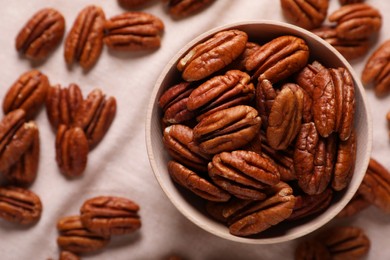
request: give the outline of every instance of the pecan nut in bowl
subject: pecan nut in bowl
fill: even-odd
[[[166,4],[168,11],[168,12],[173,18],[178,19],[187,17],[191,15],[193,15],[203,10],[213,3],[216,0],[164,0],[162,1]]]
[[[262,121],[262,129],[267,129],[268,125],[268,118],[272,108],[275,99],[277,95],[277,93],[272,84],[269,80],[266,79],[258,83],[255,92],[256,95],[255,100],[256,104],[256,108]]]
[[[33,60],[42,60],[48,57],[51,52],[59,45],[63,37],[65,30],[65,20],[61,13],[52,8],[45,8],[40,10],[32,16],[22,29],[21,29],[16,38],[16,50],[21,53],[27,58]]]
[[[161,44],[161,35],[164,29],[164,24],[159,18],[151,14],[140,12],[128,12],[112,17],[106,21],[104,26],[105,34],[103,41],[110,49],[121,51],[137,51],[157,49]]]
[[[138,212],[140,208],[135,202],[123,197],[103,196],[99,196],[86,200],[80,210],[80,219],[84,227],[94,233],[105,237],[109,237],[112,235],[119,235],[132,233],[141,228],[141,220]]]

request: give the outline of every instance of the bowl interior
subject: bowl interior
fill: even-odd
[[[364,89],[349,64],[332,46],[313,34],[296,26],[274,21],[250,21],[238,23],[216,28],[199,36],[182,48],[165,67],[157,81],[151,96],[147,114],[146,133],[147,150],[152,169],[161,187],[171,201],[179,211],[198,226],[218,236],[231,240],[244,243],[261,244],[276,243],[291,240],[314,231],[328,222],[346,205],[355,193],[361,182],[367,168],[371,151],[372,137],[371,120],[366,101]],[[164,90],[172,86],[180,80],[181,76],[176,67],[177,62],[189,49],[220,31],[234,28],[244,31],[248,34],[250,40],[262,44],[276,37],[284,35],[293,35],[303,38],[308,44],[310,51],[310,61],[317,60],[327,67],[344,67],[350,71],[353,77],[356,88],[355,92],[356,100],[355,127],[357,135],[357,155],[354,175],[350,184],[344,191],[338,192],[331,205],[324,213],[304,221],[291,223],[282,223],[254,237],[239,237],[231,235],[227,227],[208,216],[204,209],[203,201],[191,193],[176,185],[171,179],[167,170],[167,163],[170,157],[165,150],[162,141],[162,132],[160,121],[162,114],[158,106],[158,100]]]

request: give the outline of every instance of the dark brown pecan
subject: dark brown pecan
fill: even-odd
[[[335,227],[324,231],[318,236],[319,241],[325,244],[333,259],[337,260],[352,259],[359,259],[364,256],[367,255],[370,248],[370,241],[362,229],[356,227],[348,226],[343,227]]]
[[[88,142],[83,130],[79,127],[75,127],[69,128],[65,125],[60,125],[58,129],[55,143],[56,155],[56,160],[59,167],[61,171],[65,176],[70,177],[76,177],[81,175],[84,171],[86,167],[87,163],[87,158],[89,150],[88,147]]]
[[[80,210],[80,218],[83,225],[89,230],[97,234],[107,237],[114,235],[119,235],[132,233],[141,228],[141,220],[138,212],[140,208],[138,204],[124,197],[100,196],[86,200]]]
[[[207,116],[213,113],[233,106],[247,104],[254,98],[255,89],[252,83],[250,83],[250,76],[244,72],[237,70],[230,70],[224,75],[216,76],[210,79],[193,90],[188,98],[187,104],[187,108],[192,111],[196,111],[200,114],[197,118],[198,121]]]
[[[377,161],[371,157],[368,168],[364,177],[363,181],[360,186],[358,192],[362,195],[364,199],[368,201],[386,213],[390,213],[390,172],[381,164]]]
[[[80,257],[75,254],[71,253],[73,252],[65,251],[61,251],[60,255],[59,260],[80,260]]]
[[[109,242],[111,238],[102,236],[92,232],[85,228],[81,221],[80,216],[68,216],[60,219],[57,223],[57,230],[59,231],[59,235],[57,239],[57,243],[59,247],[63,250],[69,251],[76,254],[88,253],[97,251],[104,248]]]
[[[380,30],[382,23],[382,18],[380,13],[378,10],[367,4],[361,3],[346,5],[337,10],[331,14],[328,18],[330,22],[336,22],[337,24],[335,29],[339,38],[352,40],[365,39],[371,37],[375,33],[376,33]]]
[[[152,1],[150,0],[118,0],[118,3],[124,8],[130,9],[143,7],[144,6],[150,2]]]
[[[23,109],[18,109],[9,113],[4,117],[0,123],[0,172],[4,172],[8,170],[11,166],[18,162],[23,155],[31,146],[37,134],[38,129],[35,123],[31,122],[25,123],[25,113]]]
[[[362,73],[362,80],[363,84],[367,85],[369,84],[373,84],[375,88],[375,94],[378,96],[383,96],[389,92],[390,88],[390,66],[388,61],[390,60],[390,40],[387,40],[378,47],[370,57],[367,62]]]
[[[114,97],[110,97],[106,98],[106,95],[99,89],[94,89],[80,105],[75,116],[74,121],[74,125],[83,129],[88,140],[89,148],[91,150],[102,140],[112,123],[115,117],[116,111],[116,100]]]
[[[176,124],[169,126],[164,129],[163,138],[163,142],[168,152],[175,160],[189,168],[198,170],[203,172],[207,172],[207,165],[208,161],[207,156],[203,154],[199,151],[199,147],[192,142],[193,138],[193,130],[185,125]]]
[[[337,216],[338,218],[342,218],[354,216],[371,205],[371,203],[366,200],[360,193],[359,190],[345,207],[339,212]]]
[[[217,185],[237,197],[243,199],[259,200],[265,198],[265,194],[262,190],[279,182],[280,178],[278,170],[272,161],[254,152],[241,150],[230,152],[223,152],[214,156],[208,167],[208,171],[211,178]]]
[[[173,86],[164,92],[161,96],[159,100],[159,106],[164,110],[163,122],[166,124],[179,124],[185,122],[194,118],[196,112],[188,110],[187,106],[188,98],[194,88],[187,82],[182,82]]]
[[[26,120],[33,119],[39,111],[44,104],[47,92],[50,86],[47,76],[37,70],[32,70],[26,72],[20,76],[16,82],[11,86],[4,98],[3,105],[3,110],[5,114],[6,114],[13,110],[20,108],[26,111]]]
[[[366,0],[339,0],[339,3],[342,5],[346,5],[350,4],[361,3],[365,1]]]
[[[335,28],[329,27],[322,27],[311,31],[322,38],[334,47],[338,51],[348,60],[352,60],[363,56],[367,53],[370,47],[370,43],[369,39],[355,39],[353,40],[340,38],[337,34]]]
[[[295,202],[295,198],[292,194],[292,188],[287,184],[283,182],[280,182],[274,186],[266,190],[267,197],[265,200],[255,201],[248,205],[243,206],[230,217],[231,218],[229,228],[231,234],[239,236],[247,236],[259,233],[285,220],[291,215]]]
[[[8,221],[24,225],[32,224],[37,222],[40,218],[42,210],[42,205],[40,199],[36,194],[29,190],[17,187],[0,187],[0,217]]]
[[[201,173],[197,173],[174,161],[168,161],[168,171],[170,175],[175,182],[191,191],[197,195],[207,200],[212,201],[226,201],[230,199],[230,194],[221,189],[210,182],[206,179],[202,177]]]
[[[255,92],[256,94],[256,107],[258,111],[262,121],[262,127],[263,129],[267,129],[268,125],[268,117],[270,113],[275,99],[277,95],[277,91],[273,88],[272,83],[268,80],[266,79],[258,82]]]
[[[284,85],[274,100],[268,118],[268,126],[266,130],[266,135],[268,143],[273,149],[280,150],[284,150],[292,143],[299,131],[302,122],[303,102],[304,94],[300,87],[295,84],[289,83]]]
[[[329,0],[303,0],[305,1],[297,0],[281,0],[281,5],[284,16],[290,21],[295,24],[306,29],[311,29],[319,27],[322,24],[326,17],[329,4]]]
[[[102,9],[97,6],[91,5],[84,8],[78,15],[69,34],[67,35],[64,48],[64,57],[68,66],[71,66],[76,61],[80,63],[81,67],[85,70],[90,69],[97,61],[101,53],[103,45],[103,39],[105,15]]]
[[[260,129],[261,121],[256,110],[250,106],[240,105],[233,107],[218,111],[204,118],[197,124],[193,130],[194,137],[194,141],[199,144],[201,151],[208,154],[214,154],[226,151],[231,151],[246,145],[253,139]]]
[[[309,195],[305,194],[296,196],[296,199],[293,211],[288,220],[296,220],[304,218],[322,212],[328,208],[331,202],[333,195],[332,190],[328,188],[323,192],[319,194],[315,195]]]
[[[324,244],[314,239],[310,239],[302,242],[298,245],[295,251],[295,260],[331,260],[332,258],[329,251],[328,250]]]
[[[30,146],[15,164],[12,165],[8,170],[3,172],[5,179],[11,183],[16,185],[27,186],[32,184],[35,180],[37,175],[39,160],[40,148],[39,137],[39,133],[37,125],[33,122],[29,122],[29,127],[33,128],[33,139]]]
[[[262,46],[249,57],[245,65],[246,69],[254,72],[253,78],[260,80],[268,79],[272,84],[288,77],[306,66],[309,56],[309,48],[303,39],[293,36],[282,36],[276,38]]]
[[[247,42],[248,37],[245,32],[238,30],[230,30],[217,33],[212,37],[206,41],[198,44],[188,51],[179,61],[176,68],[182,73],[182,78],[187,81],[195,81],[200,80],[225,67],[238,57],[244,50]],[[213,56],[213,60],[209,58]]]
[[[314,123],[304,123],[302,126],[297,138],[294,154],[294,166],[299,185],[304,192],[310,195],[319,194],[323,192],[330,182],[333,170],[336,146],[335,136],[332,135],[325,139],[319,136]]]
[[[159,18],[151,14],[142,12],[127,12],[113,17],[106,21],[104,27],[106,32],[103,41],[109,48],[120,51],[132,51],[151,50],[160,47],[161,41],[161,35],[164,29],[164,24]]]
[[[65,20],[61,13],[52,8],[44,8],[34,14],[19,32],[16,38],[16,50],[21,53],[27,58],[33,60],[41,60],[47,58],[50,53],[59,45],[63,37],[65,29]]]
[[[197,13],[205,9],[206,8],[216,0],[164,0],[165,3],[166,1],[168,12],[173,18],[177,19],[184,18]]]
[[[334,168],[334,172],[332,182],[332,188],[337,191],[344,189],[350,182],[353,176],[355,165],[357,140],[356,136],[355,131],[353,131],[347,141],[339,141],[337,152],[337,156]]]

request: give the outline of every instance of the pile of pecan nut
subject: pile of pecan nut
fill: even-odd
[[[158,99],[162,111],[163,143],[172,160],[168,162],[168,172],[174,181],[204,199],[206,209],[211,216],[227,225],[231,234],[239,236],[249,236],[257,234],[281,222],[291,222],[321,213],[331,204],[333,195],[347,187],[353,175],[356,155],[356,134],[353,126],[355,107],[355,88],[350,73],[344,68],[326,68],[310,54],[310,49],[303,39],[289,34],[262,42],[253,42],[244,31],[232,29],[219,32],[190,49],[177,63],[177,68],[181,75],[181,80],[172,84]]]

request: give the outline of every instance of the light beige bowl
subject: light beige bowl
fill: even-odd
[[[228,25],[216,28],[202,34],[184,46],[170,61],[163,70],[156,83],[151,96],[147,113],[146,128],[146,141],[149,160],[154,173],[161,187],[167,196],[180,212],[197,225],[207,231],[223,238],[238,242],[256,244],[267,244],[288,241],[309,233],[319,228],[328,222],[338,214],[350,200],[358,188],[367,168],[372,146],[372,123],[363,87],[350,65],[333,47],[312,33],[298,27],[284,23],[272,21],[247,21]],[[351,72],[356,86],[356,103],[355,124],[357,135],[357,155],[354,175],[350,184],[343,192],[338,192],[334,201],[328,209],[320,215],[307,221],[293,223],[282,223],[264,232],[253,238],[238,237],[230,234],[226,226],[214,220],[205,212],[201,200],[191,193],[174,184],[167,171],[168,154],[165,150],[162,141],[162,132],[160,121],[162,113],[158,106],[158,100],[163,91],[177,83],[181,75],[176,68],[177,61],[190,49],[195,45],[209,38],[217,32],[234,28],[244,31],[248,34],[251,41],[261,40],[266,41],[282,35],[293,35],[303,38],[310,47],[311,59],[315,59],[328,67],[345,67]]]

